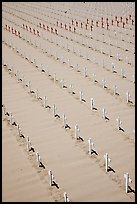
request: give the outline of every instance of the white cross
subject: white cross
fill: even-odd
[[[53,106],[53,117],[55,117],[56,113],[56,108],[57,110],[55,103]]]
[[[125,75],[124,74],[124,68],[121,68],[121,76],[123,79]]]
[[[108,154],[107,152],[104,156],[106,167],[106,173],[108,170],[108,162],[111,162],[111,160],[108,156]]]
[[[95,77],[96,79],[96,74],[94,72],[93,74],[93,82],[97,81],[96,80]]]
[[[117,124],[117,128],[119,131],[120,128],[121,123],[122,125],[122,120],[121,122],[119,115],[117,119],[116,118]]]
[[[76,68],[77,73],[79,70],[79,65],[77,63]]]
[[[66,192],[64,192],[64,202],[70,202],[70,201]]]
[[[114,95],[118,94],[117,93],[117,86],[115,85],[113,85],[114,91]]]
[[[28,84],[29,88],[29,92],[31,92],[31,82],[29,80]]]
[[[124,176],[126,183],[126,193],[128,193],[128,186],[129,182],[132,183],[132,181],[130,177],[129,178],[129,173],[125,173]]]
[[[38,99],[38,89],[36,89],[36,99]]]
[[[67,123],[67,119],[65,114],[63,114],[63,121],[64,129]]]
[[[114,63],[112,63],[112,64],[112,73],[114,73],[115,69],[114,71],[115,67]]]
[[[31,150],[30,149],[31,144],[30,139],[27,135],[27,151]]]
[[[103,87],[104,89],[106,85],[106,80],[104,79],[102,79]]]
[[[48,171],[49,177],[50,186],[52,186],[53,181],[54,177],[51,170]]]
[[[41,160],[40,155],[37,151],[36,153],[36,156],[38,164],[39,167],[40,163],[40,158]]]
[[[130,96],[131,96],[128,90],[126,93],[126,102],[128,103],[130,100]]]
[[[72,95],[73,91],[73,86],[74,85],[70,84],[70,92]]]
[[[107,112],[105,108],[102,108],[102,110],[103,116],[102,114],[103,119],[106,119],[106,114]]]
[[[90,137],[88,140],[89,148],[88,152],[90,155],[93,149],[94,145],[94,144],[91,139]]]
[[[93,110],[94,106],[94,100],[95,99],[91,98],[91,110]]]
[[[17,126],[18,130],[19,136],[21,136],[21,128],[18,126],[20,125]]]
[[[60,84],[62,89],[64,86],[64,79],[61,79]]]
[[[12,121],[13,117],[11,111],[10,113],[10,125],[12,125]]]
[[[87,67],[84,67],[84,77],[87,77]]]
[[[77,123],[75,126],[75,139],[79,138],[80,128],[79,130]]]
[[[81,91],[79,92],[80,96],[80,102],[82,102],[83,96],[83,92]]]
[[[54,73],[54,82],[56,82],[56,73]]]
[[[43,102],[44,108],[46,108],[47,97],[45,96],[44,95]]]
[[[135,82],[135,76],[136,75],[132,74],[132,80],[134,84]]]

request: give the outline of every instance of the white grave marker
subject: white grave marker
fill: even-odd
[[[27,151],[31,150],[30,149],[31,144],[30,139],[27,135]]]
[[[117,86],[115,85],[113,85],[114,93],[115,96],[117,93]]]
[[[88,140],[89,147],[88,145],[89,149],[88,147],[88,152],[90,155],[93,149],[94,145],[94,144],[91,139],[90,137]]]
[[[36,153],[36,157],[38,164],[39,167],[40,165],[40,155],[37,151]]]
[[[49,179],[50,186],[52,186],[53,181],[54,177],[51,170],[48,171]]]
[[[116,72],[115,71],[115,66],[113,62],[111,67],[112,69],[112,73]]]
[[[76,71],[79,72],[79,65],[77,63],[76,67]]]
[[[80,96],[80,102],[82,102],[83,98],[83,92],[81,91],[79,92]]]
[[[129,92],[128,90],[126,93],[126,101],[128,105],[128,102],[130,102],[130,98],[131,96]]]
[[[67,123],[67,119],[65,114],[63,114],[63,125],[65,129]]]
[[[132,74],[132,82],[135,83],[135,74]]]
[[[56,108],[57,110],[55,103],[53,106],[53,117],[55,117],[56,113]]]
[[[18,126],[20,125],[17,126],[18,130],[19,136],[21,136],[21,128]]]
[[[54,84],[56,81],[56,73],[54,73]]]
[[[64,192],[64,202],[70,202],[70,201],[66,192]]]
[[[43,99],[43,105],[45,109],[47,105],[47,97],[45,95]]]
[[[92,111],[94,108],[94,100],[95,99],[91,98],[91,103],[90,104],[91,106],[90,107]]]
[[[104,79],[102,79],[102,85],[104,89],[106,86],[106,80]]]
[[[77,140],[79,138],[80,128],[79,130],[77,123],[75,126],[75,139]]]
[[[36,99],[38,99],[38,89],[36,89]]]
[[[106,119],[106,114],[107,112],[105,108],[102,108],[102,118],[105,119]]]
[[[124,175],[126,187],[126,193],[128,193],[128,187],[129,185],[128,186],[129,182],[132,183],[132,181],[130,177],[129,178],[129,173],[125,173]]]
[[[73,86],[74,85],[70,84],[70,93],[73,94]]]
[[[93,73],[93,82],[96,82],[96,75],[97,74]]]
[[[31,82],[30,81],[28,82],[29,92],[31,92]]]
[[[60,85],[63,90],[64,86],[64,79],[61,79],[60,84]]]
[[[10,125],[12,125],[13,119],[13,118],[11,111],[9,117],[10,115]]]
[[[84,67],[84,77],[87,77],[87,67]]]
[[[108,163],[112,161],[111,160],[108,156],[108,154],[107,152],[104,156],[105,162],[106,172],[107,174],[108,168]]]
[[[121,122],[119,115],[117,119],[116,118],[117,126],[118,131],[119,130],[122,123],[122,120]]]
[[[124,78],[125,76],[124,68],[121,68],[121,77]]]

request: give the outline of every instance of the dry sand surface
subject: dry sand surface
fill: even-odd
[[[135,2],[129,2],[30,2],[3,2],[2,7],[2,201],[24,201],[75,202],[84,201],[115,202],[135,202]],[[128,173],[128,187],[126,193],[126,173]],[[107,169],[105,157],[108,153],[108,164]],[[50,179],[49,170],[53,173],[52,182]],[[40,157],[36,156],[38,152]]]

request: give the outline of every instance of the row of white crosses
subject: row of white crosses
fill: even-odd
[[[49,182],[50,186],[52,186],[54,181],[54,177],[52,171],[50,170],[48,171],[49,177]],[[38,166],[39,168],[41,163],[41,158],[39,152],[36,152],[36,158]],[[31,147],[31,142],[29,137],[27,136],[26,140],[27,144],[27,151],[30,151]],[[70,202],[70,201],[66,192],[64,192],[64,201],[66,202]],[[10,113],[10,125],[12,125],[12,119],[13,117],[11,111]],[[18,124],[18,128],[19,136],[21,136],[21,129]],[[5,108],[4,111],[5,113]]]
[[[49,182],[50,186],[52,186],[54,181],[54,177],[52,171],[50,170],[48,171],[49,177]],[[36,152],[36,158],[38,166],[39,168],[41,163],[41,158],[39,152]],[[27,144],[27,151],[30,151],[31,147],[31,142],[29,137],[27,136],[26,140]],[[64,200],[65,202],[69,202],[70,201],[66,192],[64,194]],[[10,113],[10,125],[12,125],[12,119],[13,117],[11,111]],[[18,124],[18,128],[19,136],[21,136],[21,129]],[[4,108],[4,114],[6,112],[5,109],[5,105]]]
[[[110,164],[111,160],[108,155],[108,154],[107,152],[104,156],[105,162],[105,168],[106,174],[108,172],[109,162]],[[88,154],[91,155],[92,151],[95,151],[93,147],[94,147],[94,143],[92,141],[90,137],[88,140],[88,146],[89,144],[88,149]],[[125,172],[124,177],[126,181],[126,193],[128,193],[128,183],[131,182],[132,182],[130,178],[128,173],[126,173]]]
[[[51,170],[48,171],[49,179],[49,184],[51,187],[54,183],[54,176]],[[64,192],[64,202],[70,202],[70,201],[66,192]]]

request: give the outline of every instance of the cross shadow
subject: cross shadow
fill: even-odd
[[[73,90],[72,94],[74,95],[75,93]]]
[[[110,120],[109,119],[106,115],[105,118],[106,120]]]
[[[98,82],[95,78],[94,82],[98,83]]]
[[[35,152],[35,151],[34,147],[32,147],[28,150],[31,151]]]
[[[50,109],[51,107],[48,105],[45,107]]]
[[[9,113],[7,112],[4,114],[9,116]]]
[[[40,97],[38,97],[38,100],[42,100],[42,98]]]
[[[36,92],[32,90],[31,92],[30,90],[30,93],[34,93]]]
[[[52,181],[52,185],[50,186],[54,186],[59,189],[59,188],[58,184],[54,181]]]
[[[16,126],[17,126],[17,125],[15,121],[11,124]]]
[[[65,126],[65,129],[69,128],[70,130],[71,128],[67,123]]]
[[[135,190],[133,189],[129,186],[128,187],[128,193],[134,193],[135,195]]]
[[[128,103],[134,104],[133,103],[133,101],[129,100],[128,99]]]
[[[119,126],[119,130],[123,131],[124,133],[124,129],[120,127]]]
[[[67,88],[67,86],[63,85],[63,88]]]
[[[81,100],[84,102],[86,102],[86,100],[84,99]]]
[[[98,155],[98,153],[94,150],[92,148],[91,153],[91,154],[95,154]]]
[[[118,72],[114,70],[113,73],[117,73]]]
[[[57,114],[56,113],[54,117],[56,118],[60,118],[61,117]]]
[[[84,139],[83,138],[79,136],[77,139],[78,140],[84,141]]]
[[[21,133],[20,137],[25,138],[25,136]]]
[[[107,170],[108,172],[111,171],[115,173],[115,170],[111,167],[109,165]]]
[[[40,161],[39,167],[41,167],[45,169],[45,167],[43,163],[41,162]]]

